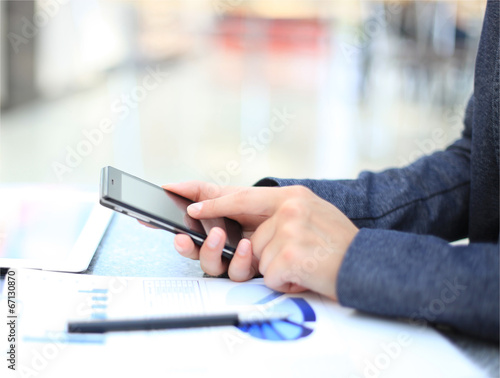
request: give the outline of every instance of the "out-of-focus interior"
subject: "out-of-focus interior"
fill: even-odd
[[[463,112],[473,88],[474,64],[486,1],[417,1],[257,0],[146,0],[136,1],[60,0],[0,1],[1,52],[0,182],[47,182],[97,186],[100,168],[108,164],[157,183],[198,179],[233,185],[251,185],[263,176],[326,178],[354,178],[362,169],[379,170],[391,166],[402,166],[455,140],[461,133]]]

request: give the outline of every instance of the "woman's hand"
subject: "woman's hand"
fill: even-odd
[[[220,188],[210,184],[198,182],[172,185],[165,188],[198,202],[188,207],[189,216],[200,219],[225,216],[236,220],[243,226],[245,234],[250,240],[245,239],[240,242],[235,255],[228,267],[229,278],[239,281],[251,278],[258,272],[263,274],[266,285],[273,289],[286,292],[296,292],[309,289],[336,299],[336,280],[343,257],[358,230],[354,225],[341,211],[303,186],[282,187]],[[199,258],[202,267],[208,274],[219,274],[227,270],[227,263],[220,259],[225,239],[224,231],[214,228],[201,248],[197,248],[188,236],[178,234],[175,239],[176,249],[183,255],[193,258]]]
[[[252,235],[255,230],[265,219],[259,216],[243,215],[230,217],[242,225],[244,239],[242,239],[238,245],[234,256],[229,265],[227,259],[222,259],[222,250],[225,244],[226,238],[224,230],[216,227],[211,230],[202,246],[196,245],[188,235],[180,234],[176,235],[174,239],[174,245],[177,251],[183,256],[200,261],[201,268],[208,274],[216,276],[227,272],[230,278],[234,281],[245,281],[254,277],[258,274],[258,260],[252,253],[250,241],[248,238]],[[209,199],[217,198],[234,193],[245,188],[241,187],[221,187],[214,184],[204,182],[195,181],[183,183],[166,185],[163,188],[176,193],[193,201],[197,202]]]

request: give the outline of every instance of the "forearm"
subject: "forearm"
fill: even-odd
[[[432,234],[450,240],[456,240],[467,236],[468,225],[469,193],[470,185],[467,140],[461,140],[447,150],[423,158],[408,167],[397,169],[390,169],[381,173],[363,172],[357,180],[310,180],[268,179],[260,181],[257,185],[303,185],[309,188],[319,196],[335,205],[359,227],[389,229],[425,234]]]
[[[394,231],[361,229],[349,248],[342,263],[337,280],[337,295],[342,305],[377,314],[388,316],[410,318],[418,324],[422,321],[450,325],[464,332],[488,339],[498,340],[499,330],[499,265],[498,244],[473,244],[466,246],[451,246],[443,240],[435,237],[410,234]]]

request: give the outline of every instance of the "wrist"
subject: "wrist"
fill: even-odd
[[[354,228],[350,233],[345,234],[345,239],[343,243],[343,247],[341,247],[339,252],[334,254],[334,259],[333,264],[334,268],[332,274],[332,286],[331,284],[332,290],[331,295],[329,295],[330,298],[338,302],[338,296],[337,287],[338,277],[345,257],[352,243],[357,235],[359,231],[353,224]]]

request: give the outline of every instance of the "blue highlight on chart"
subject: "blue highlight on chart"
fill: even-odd
[[[106,289],[101,289],[95,288],[91,290],[78,290],[79,293],[103,294],[105,294],[109,291]]]
[[[88,303],[91,311],[90,315],[90,319],[97,320],[102,320],[107,318],[107,312],[109,296],[108,295],[108,289],[98,288],[92,288],[94,289],[82,290],[78,290],[78,293],[86,297],[86,303]]]
[[[237,327],[242,331],[258,339],[274,341],[284,341],[295,340],[309,336],[313,331],[312,327],[316,319],[316,314],[312,308],[304,298],[286,298],[272,307],[272,311],[281,312],[290,314],[289,318],[285,320],[277,320],[259,324],[245,325]],[[228,293],[226,299],[227,303],[233,305],[247,305],[251,304],[264,305],[282,296],[284,294],[271,290],[264,285],[256,284],[241,284],[231,289]]]

